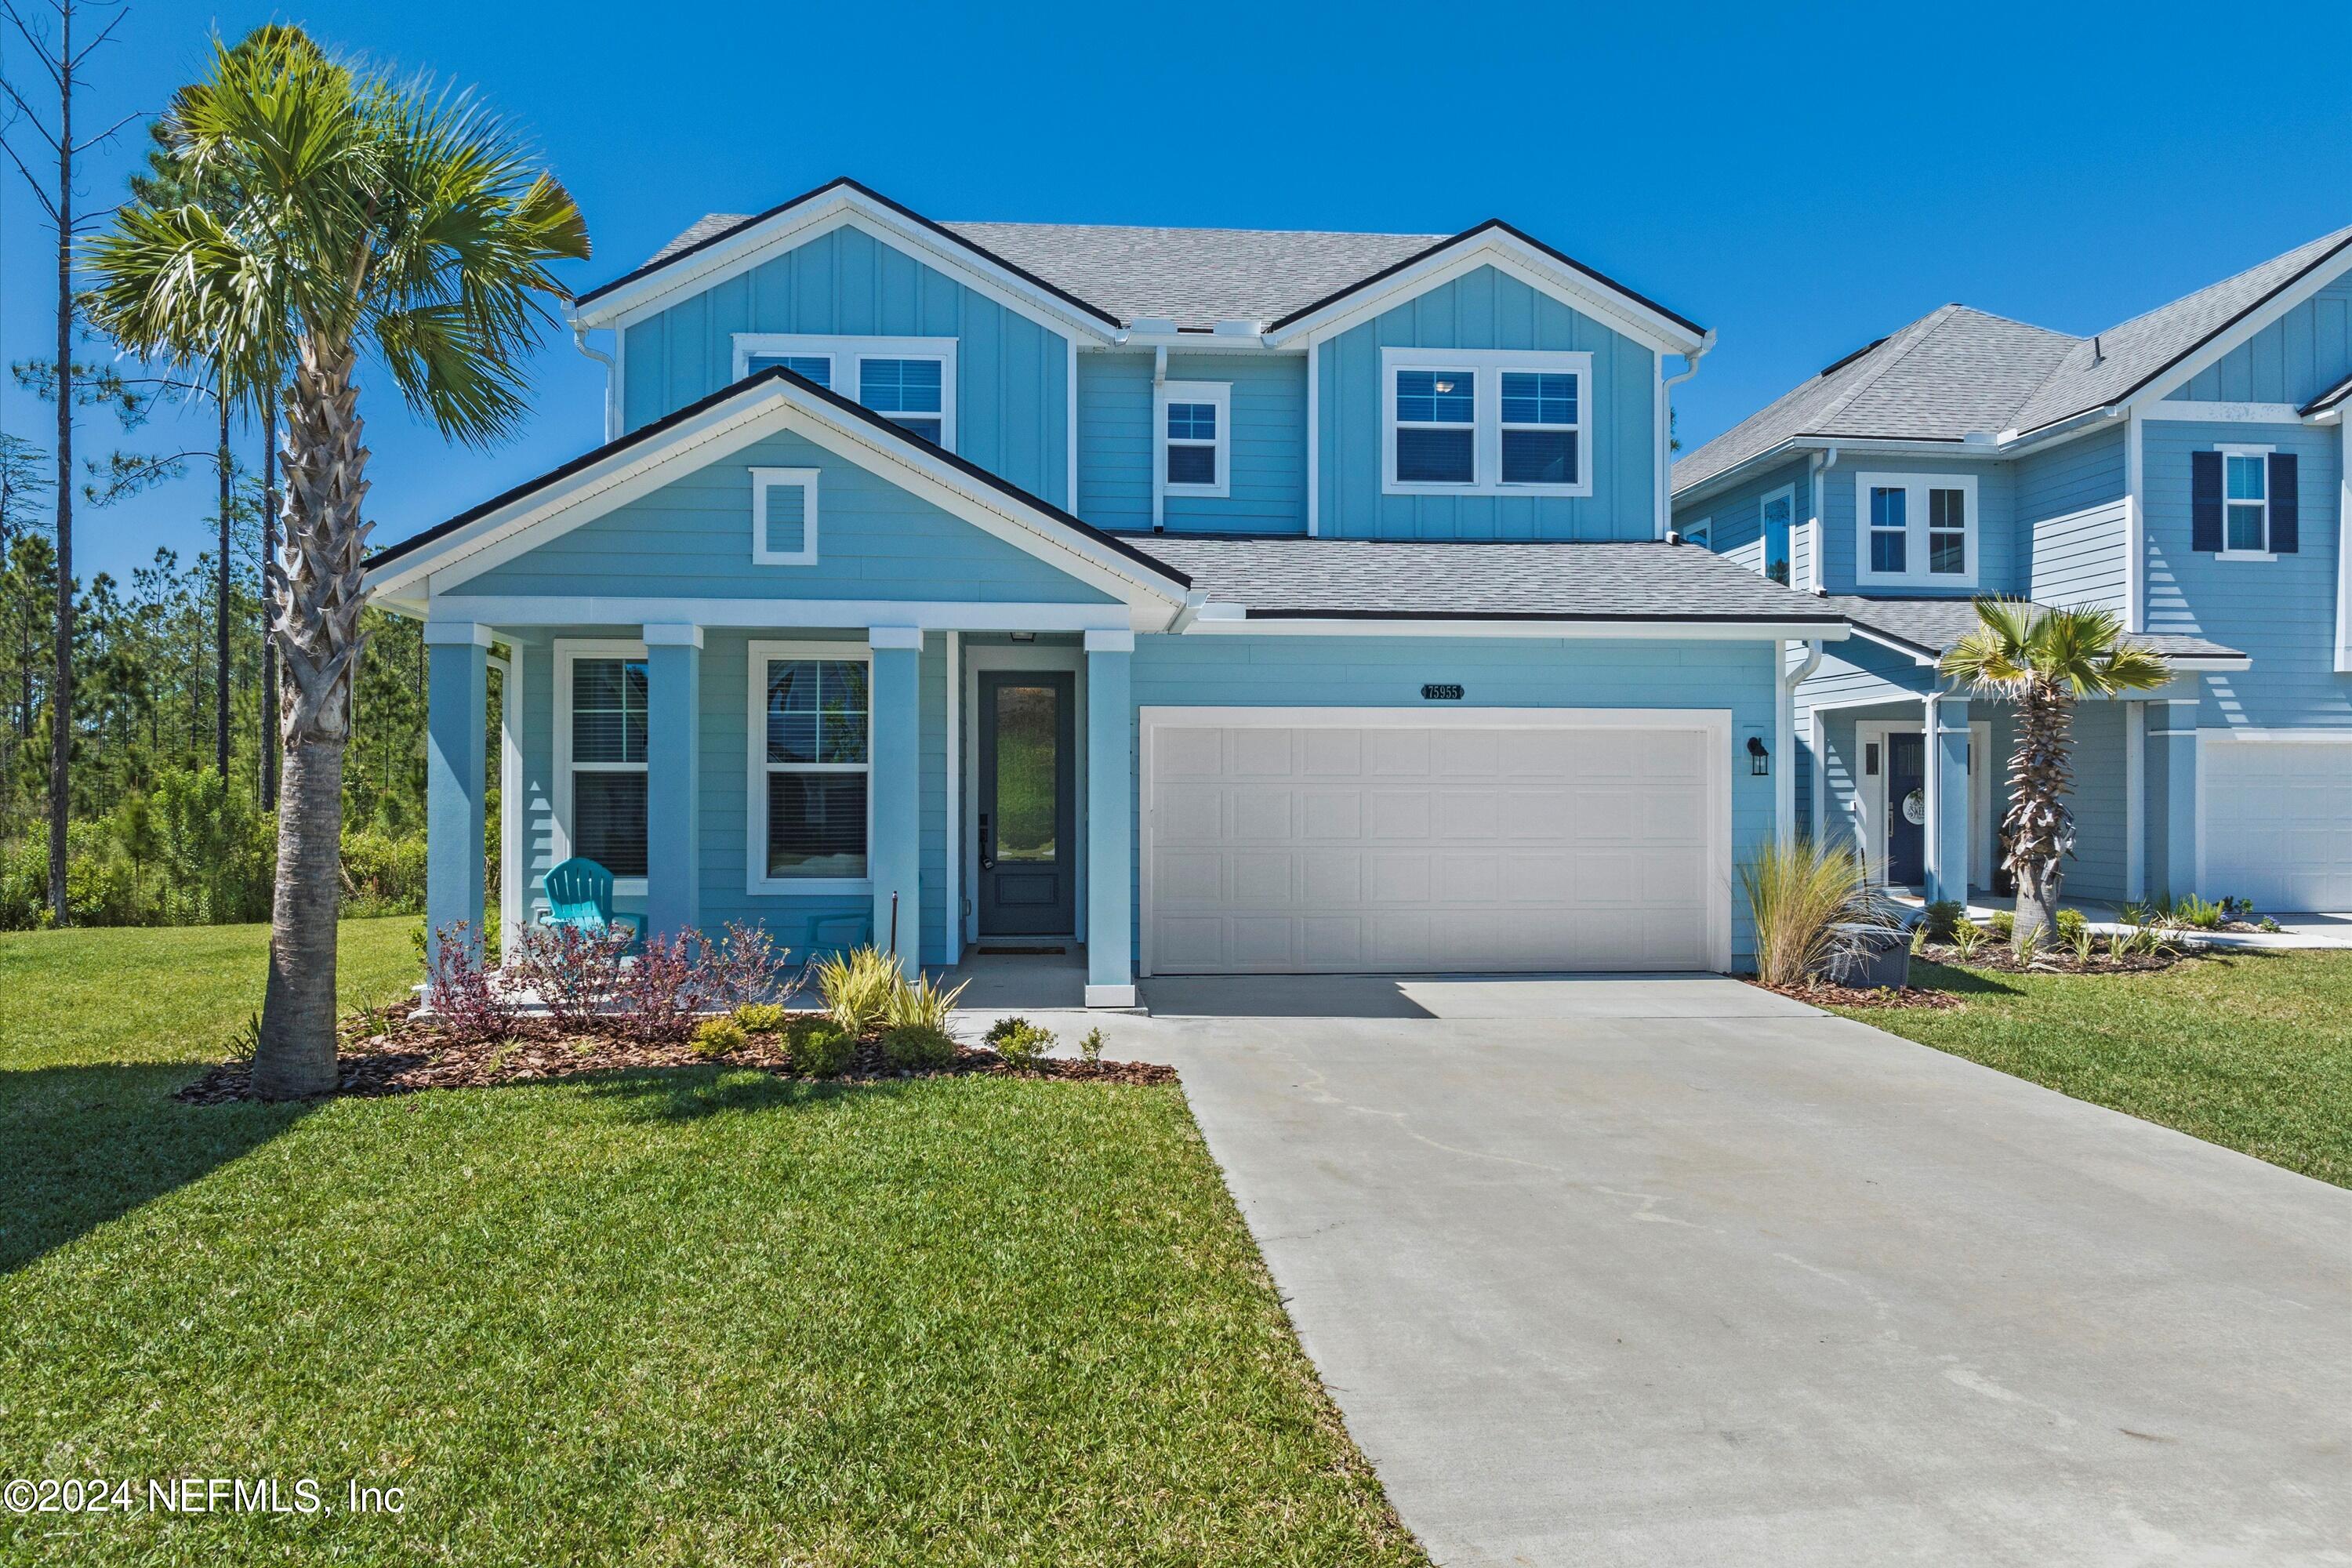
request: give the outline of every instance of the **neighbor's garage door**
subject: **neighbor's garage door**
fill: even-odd
[[[1152,973],[1722,969],[1729,958],[1728,722],[1721,712],[1492,710],[1433,717],[1425,710],[1274,710],[1143,709],[1145,961]]]
[[[2252,899],[2259,910],[2352,910],[2352,735],[2315,740],[2228,740],[2209,730],[2200,735],[2203,857],[2199,893],[2210,898],[2238,896]]]

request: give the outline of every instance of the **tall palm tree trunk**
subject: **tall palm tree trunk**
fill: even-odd
[[[284,760],[268,981],[255,1071],[255,1090],[267,1099],[328,1093],[336,1086],[335,997],[342,765],[350,731],[353,668],[360,650],[363,549],[368,528],[361,517],[366,457],[352,378],[354,356],[346,345],[323,346],[306,337],[293,366],[284,453],[289,502],[285,568],[276,592],[280,614],[273,630],[284,654],[286,673],[280,714]]]
[[[2074,837],[2073,818],[2063,798],[2072,782],[2069,752],[2073,697],[2063,682],[2036,678],[2026,682],[2019,705],[2020,740],[2011,763],[2012,804],[2005,823],[2011,836],[2011,864],[2018,887],[2011,939],[2013,951],[2021,955],[2034,947],[2046,948],[2056,942],[2055,920],[2066,854],[2071,852]]]
[[[278,801],[280,742],[272,721],[279,700],[277,643],[269,629],[277,603],[278,496],[277,479],[278,411],[274,398],[266,405],[262,467],[261,601],[264,619],[261,653],[259,763],[261,800],[265,809],[276,810]]]

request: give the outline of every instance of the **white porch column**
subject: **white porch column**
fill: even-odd
[[[867,633],[873,661],[869,693],[871,733],[868,857],[873,901],[873,942],[885,950],[891,949],[894,904],[897,920],[896,951],[902,969],[911,973],[919,969],[920,932],[920,767],[919,675],[923,631],[911,626],[872,626]]]
[[[646,624],[641,634],[647,649],[646,922],[648,936],[667,938],[698,923],[698,666],[703,639],[703,627],[689,624]]]
[[[463,922],[475,952],[481,951],[484,890],[488,650],[493,639],[491,626],[472,622],[427,622],[423,636],[428,650],[426,929],[428,972],[439,956],[441,932]]]
[[[1087,978],[1084,996],[1087,1006],[1122,1007],[1134,1006],[1132,832],[1135,807],[1131,740],[1130,666],[1135,636],[1129,630],[1089,630],[1085,635],[1087,686],[1086,760],[1087,770]]]
[[[1929,900],[1948,900],[1965,903],[1968,892],[1969,849],[1968,755],[1970,735],[1969,705],[1965,698],[1938,693],[1926,699],[1926,820],[1924,830],[1926,895]]]

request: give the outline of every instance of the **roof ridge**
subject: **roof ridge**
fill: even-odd
[[[1915,328],[1924,328],[1907,342],[1901,344],[1880,363],[1857,377],[1844,392],[1832,400],[1811,422],[1817,428],[1825,427],[1902,362],[1939,331],[1956,311],[1966,308],[1956,302],[1948,302],[1900,329],[1876,349],[1870,350],[1862,357],[1864,363],[1877,356],[1879,352]]]

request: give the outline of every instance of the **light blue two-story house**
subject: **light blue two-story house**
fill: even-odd
[[[1795,702],[1799,820],[1829,835],[1853,834],[1879,877],[1947,897],[2010,890],[1997,860],[2011,716],[1938,679],[1935,661],[1974,623],[1970,595],[1998,594],[2114,609],[2133,635],[2169,655],[2179,679],[2145,700],[2086,702],[2078,715],[2074,800],[2080,838],[2066,892],[2112,900],[2184,893],[2247,897],[2269,910],[2352,910],[2352,592],[2345,408],[2352,393],[2352,227],[2085,339],[1948,304],[1835,363],[1675,464],[1673,505],[1678,534],[1811,592],[1846,615],[1855,634],[1805,672]]]
[[[377,602],[423,619],[430,651],[429,919],[436,929],[481,911],[487,672],[500,670],[504,918],[530,919],[545,869],[577,855],[600,862],[656,931],[756,920],[794,948],[872,939],[928,965],[983,947],[1084,946],[1090,1004],[1130,1004],[1139,973],[1730,967],[1747,952],[1735,865],[1794,820],[1783,742],[1801,658],[1848,636],[1845,611],[1669,539],[1668,395],[1713,340],[1694,322],[1500,221],[1447,237],[938,223],[845,179],[754,216],[706,217],[646,264],[576,300],[577,338],[609,371],[605,439],[570,463],[375,554],[367,579]]]

